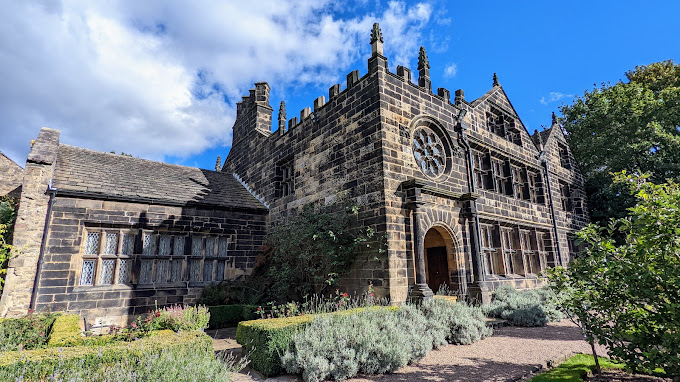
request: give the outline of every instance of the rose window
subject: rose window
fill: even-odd
[[[431,177],[438,177],[444,173],[446,166],[446,153],[444,145],[438,135],[431,129],[424,127],[419,127],[414,131],[412,143],[414,156],[419,167],[424,174]]]

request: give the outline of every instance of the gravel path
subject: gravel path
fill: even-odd
[[[417,363],[403,368],[392,374],[373,376],[363,376],[349,380],[354,382],[367,381],[395,382],[420,381],[451,381],[470,382],[493,381],[517,381],[552,363],[559,363],[575,352],[590,353],[590,347],[583,339],[577,327],[568,321],[563,321],[558,323],[550,323],[547,327],[533,328],[504,327],[496,329],[494,335],[471,345],[460,346],[450,345],[431,352]],[[267,381],[302,381],[299,377],[288,375],[265,379],[258,373],[247,369],[234,376],[234,382]],[[598,351],[605,355],[604,349],[599,347]],[[229,342],[229,338],[222,340]]]

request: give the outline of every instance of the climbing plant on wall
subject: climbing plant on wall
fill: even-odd
[[[0,293],[2,291],[8,262],[11,254],[12,248],[11,243],[13,232],[14,223],[16,218],[17,207],[17,203],[15,199],[7,197],[0,198]]]
[[[291,216],[283,223],[273,228],[268,238],[268,245],[272,248],[268,263],[268,275],[271,283],[269,292],[271,298],[281,301],[300,300],[306,295],[323,293],[333,288],[341,276],[346,273],[356,259],[361,248],[366,248],[376,233],[371,227],[361,227],[358,220],[359,206],[339,202],[331,205],[307,205],[299,212]]]

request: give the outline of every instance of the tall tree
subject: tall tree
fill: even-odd
[[[626,216],[626,209],[634,205],[634,198],[619,184],[614,184],[610,173],[622,171],[649,173],[653,182],[663,182],[667,179],[680,179],[680,67],[671,60],[638,67],[626,73],[628,82],[619,82],[613,85],[603,84],[579,97],[572,104],[561,107],[563,115],[562,121],[567,134],[568,143],[586,178],[586,187],[592,220],[596,222]]]

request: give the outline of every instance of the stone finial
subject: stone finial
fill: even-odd
[[[494,73],[493,76],[493,87],[501,86],[500,85],[498,79],[498,77],[496,73]]]
[[[218,155],[216,160],[215,171],[221,171],[222,166],[221,163],[221,157],[222,156]]]
[[[420,49],[419,53],[418,66],[417,68],[419,71],[424,69],[428,70],[428,75],[429,73],[430,66],[427,54],[424,47],[421,46]]]
[[[455,91],[455,96],[454,101],[457,105],[458,104],[462,102],[465,101],[465,97],[463,89],[459,89]]]
[[[558,120],[556,115],[553,111],[552,114],[552,125],[554,125],[558,124]]]
[[[375,42],[383,42],[382,32],[381,31],[378,23],[374,23],[373,26],[371,34],[371,45]]]
[[[281,101],[279,110],[278,119],[278,128],[281,132],[285,132],[287,116],[286,114],[286,110],[285,101]]]
[[[370,41],[372,53],[373,56],[379,55],[383,56],[383,40],[382,33],[379,27],[379,23],[374,23],[371,34],[371,41]]]
[[[430,66],[426,51],[424,47],[420,47],[419,57],[418,62],[418,68],[419,74],[418,85],[430,91],[431,91],[432,87],[430,77]]]
[[[544,143],[543,142],[542,137],[538,130],[536,128],[533,135],[537,137],[538,144],[540,149],[541,148],[542,149]]]

